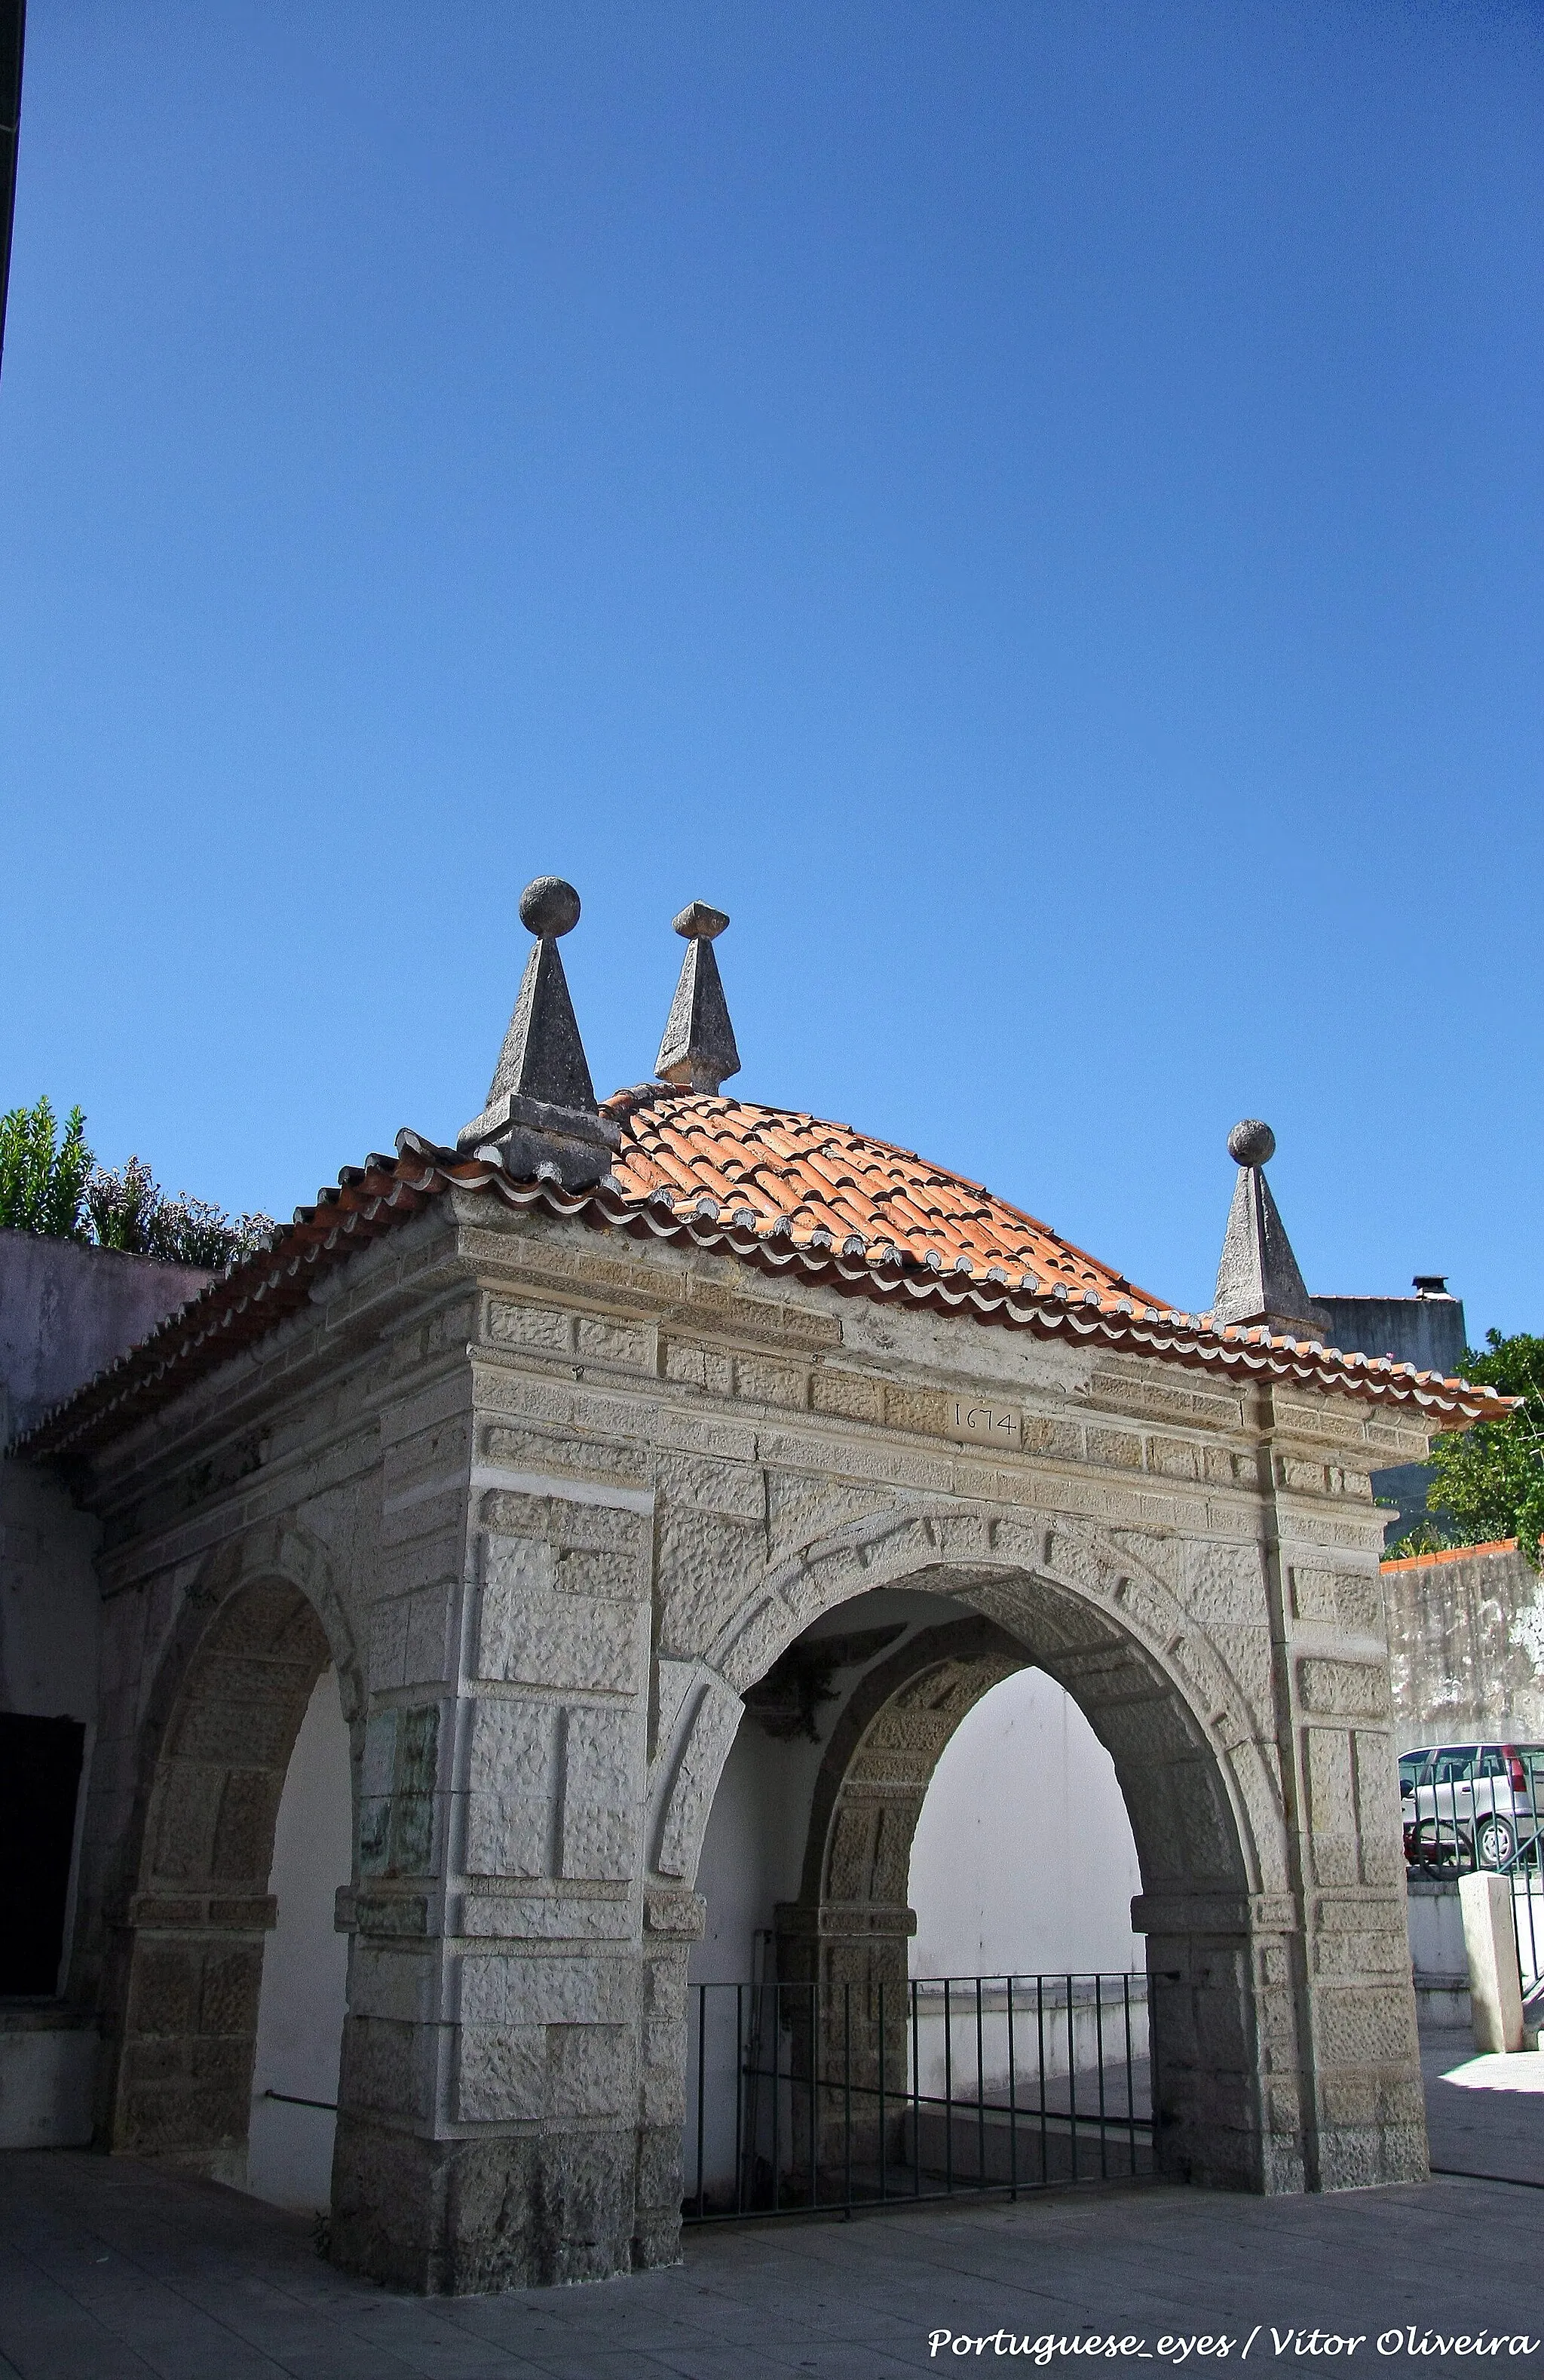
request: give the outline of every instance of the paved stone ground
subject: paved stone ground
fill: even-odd
[[[931,2331],[1015,2338],[1113,2333],[1142,2341],[1148,2353],[1100,2357],[1096,2369],[1133,2374],[1199,2362],[1158,2341],[1224,2334],[1235,2363],[1257,2324],[1249,2362],[1298,2373],[1347,2360],[1274,2345],[1272,2328],[1368,2335],[1351,2360],[1363,2372],[1544,2371],[1544,2345],[1524,2357],[1377,2352],[1377,2334],[1405,2328],[1500,2332],[1544,2342],[1544,2059],[1468,2061],[1462,2046],[1428,2051],[1434,2160],[1518,2175],[1513,2182],[1445,2179],[1422,2187],[1273,2201],[1158,2186],[959,2204],[861,2219],[749,2225],[689,2235],[684,2266],[617,2283],[476,2300],[426,2301],[381,2291],[339,2275],[315,2254],[308,2224],[225,2190],[80,2152],[11,2153],[0,2158],[0,2372],[51,2380],[785,2380],[790,2374],[892,2380],[926,2370],[1001,2368],[999,2349],[930,2356]],[[1082,2357],[1053,2363],[1062,2374],[1092,2368]]]

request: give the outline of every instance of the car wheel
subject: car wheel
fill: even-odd
[[[1515,1846],[1514,1832],[1509,1823],[1500,1816],[1490,1815],[1477,1823],[1475,1838],[1478,1864],[1489,1868],[1501,1868],[1512,1859]]]

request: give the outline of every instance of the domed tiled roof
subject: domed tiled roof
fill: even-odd
[[[665,1194],[684,1213],[706,1198],[718,1219],[761,1233],[781,1220],[793,1247],[835,1247],[853,1258],[886,1250],[933,1269],[1035,1288],[1057,1286],[1144,1305],[1158,1304],[1117,1272],[978,1184],[895,1146],[807,1114],[652,1083],[614,1096],[603,1108],[623,1134],[611,1173],[629,1203]]]

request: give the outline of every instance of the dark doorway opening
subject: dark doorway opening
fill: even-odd
[[[84,1724],[70,1718],[0,1713],[0,1995],[53,1996],[58,1985],[85,1732]]]

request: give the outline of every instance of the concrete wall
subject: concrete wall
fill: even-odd
[[[1502,1549],[1454,1550],[1381,1566],[1398,1749],[1473,1740],[1544,1742],[1544,1579],[1511,1543]]]
[[[1336,1347],[1377,1356],[1387,1355],[1446,1376],[1454,1376],[1467,1343],[1463,1301],[1450,1295],[1423,1293],[1411,1297],[1315,1296],[1314,1303],[1329,1316],[1329,1336]],[[1423,1463],[1409,1463],[1379,1470],[1372,1475],[1373,1492],[1379,1502],[1393,1507],[1385,1531],[1385,1544],[1393,1545],[1428,1516],[1427,1495],[1434,1474]]]
[[[199,1293],[212,1276],[205,1269],[161,1264],[140,1257],[6,1230],[0,1234],[0,1446],[29,1428],[72,1391],[148,1337],[159,1322]]]
[[[1451,1377],[1467,1344],[1463,1301],[1447,1294],[1419,1294],[1411,1297],[1321,1296],[1316,1293],[1313,1302],[1330,1318],[1332,1343],[1344,1350],[1393,1357]]]
[[[124,1354],[208,1281],[208,1272],[10,1231],[0,1231],[0,1449],[94,1374]],[[86,1723],[85,1772],[90,1773],[98,1708],[102,1605],[94,1563],[100,1524],[78,1510],[56,1475],[0,1455],[0,1710],[42,1717],[69,1717]],[[90,2082],[98,2044],[94,2024],[88,2035],[58,2028],[8,2034],[0,2046],[6,2079],[0,2086],[0,2135],[34,2141],[89,2138]],[[75,1897],[77,1860],[72,1862],[66,1959]]]
[[[77,1510],[58,1478],[15,1460],[0,1459],[0,1709],[42,1717],[66,1716],[93,1724],[97,1712],[101,1605],[93,1560],[101,1534],[97,1521]]]
[[[92,2137],[93,2103],[102,2047],[100,2025],[94,2016],[47,2003],[20,2002],[0,2008],[0,2150],[84,2146]]]
[[[0,1231],[0,1446],[143,1338],[209,1280],[208,1272],[10,1231]],[[96,1720],[100,1601],[93,1561],[100,1533],[96,1521],[78,1512],[56,1475],[18,1461],[0,1459],[0,1710]]]

